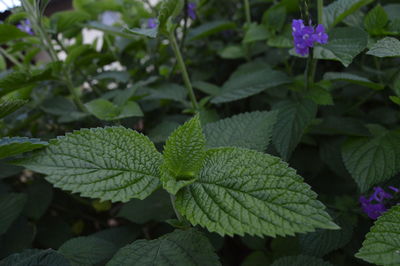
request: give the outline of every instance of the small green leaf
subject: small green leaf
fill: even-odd
[[[323,260],[322,259],[304,255],[300,255],[296,256],[290,256],[281,258],[275,261],[270,265],[273,266],[306,266],[304,265],[311,266],[333,266],[332,264]]]
[[[124,31],[122,32],[126,32],[134,34],[145,37],[154,38],[156,38],[158,34],[158,27],[154,27],[156,28],[148,28],[150,29],[142,28],[124,28]]]
[[[112,256],[117,250],[116,246],[109,242],[99,238],[95,237],[76,237],[65,242],[58,250],[58,252],[71,261],[71,266],[87,266],[94,265],[112,257]]]
[[[368,262],[379,265],[400,265],[400,206],[398,205],[392,207],[390,210],[379,217],[375,224],[367,235],[362,247],[355,256]]]
[[[45,147],[48,143],[40,140],[38,139],[33,139],[22,137],[15,137],[11,138],[8,137],[0,139],[0,159],[7,158],[5,157],[10,157],[27,152],[37,149]]]
[[[348,16],[356,11],[362,7],[374,1],[375,0],[337,0],[325,7],[324,6],[323,13],[323,24],[328,27],[328,28],[333,27],[344,19]]]
[[[252,23],[248,28],[245,34],[245,36],[243,40],[243,43],[246,44],[252,43],[258,41],[263,41],[267,40],[270,35],[270,34],[266,26],[257,24],[258,23]]]
[[[96,21],[90,21],[85,25],[89,28],[96,29],[112,35],[114,35],[122,37],[129,39],[137,39],[138,35],[138,31],[133,30],[131,31],[127,28],[118,27],[106,25]]]
[[[30,158],[17,162],[18,164],[37,172],[47,175],[47,180],[59,188],[81,194],[83,196],[105,200],[125,202],[133,198],[144,199],[159,187],[159,167],[162,161],[162,157],[148,138],[132,130],[121,127],[109,127],[106,128],[82,129],[51,141],[48,147],[43,151]]]
[[[265,151],[270,142],[272,131],[277,119],[277,112],[257,112],[244,113],[212,123],[206,124],[204,131],[207,141],[207,146],[210,147],[229,147],[227,146],[239,147],[257,150],[262,152]]]
[[[360,188],[361,192],[365,192],[374,185],[383,182],[387,180],[400,171],[400,153],[393,147],[399,147],[400,143],[400,133],[395,131],[386,131],[386,130],[369,137],[352,138],[345,142],[342,148],[342,155],[346,167]]]
[[[179,15],[184,6],[184,1],[182,0],[163,0],[161,6],[158,18],[159,23],[159,27],[163,33],[167,33],[171,30],[173,29],[169,28],[173,23],[172,21],[175,17]]]
[[[143,116],[143,112],[141,111],[140,107],[136,102],[130,101],[126,102],[123,106],[118,106],[107,100],[100,98],[85,104],[85,105],[89,112],[98,118],[102,120],[109,121],[122,119],[130,117],[139,117]]]
[[[279,71],[273,70],[267,65],[256,62],[250,62],[252,63],[245,64],[239,67],[231,76],[227,82],[225,82],[222,88],[221,93],[211,100],[212,103],[216,104],[229,102],[245,98],[259,93],[269,88],[277,87],[277,86],[290,83],[291,79],[284,73]]]
[[[27,100],[19,99],[1,100],[0,98],[0,118],[2,118],[14,112],[24,105],[29,101]]]
[[[56,251],[51,249],[42,250],[34,249],[28,249],[20,253],[14,254],[9,256],[0,262],[0,266],[28,266],[39,265],[48,266],[52,265],[63,266],[71,266],[68,260]]]
[[[377,5],[371,10],[367,14],[364,19],[364,26],[368,33],[375,35],[383,34],[384,32],[385,26],[388,24],[389,20],[387,15],[385,11],[382,7],[381,5]]]
[[[324,80],[344,81],[362,86],[370,88],[376,90],[382,90],[384,87],[384,85],[370,81],[369,79],[354,74],[343,72],[328,72],[324,74]]]
[[[187,185],[193,183],[196,179],[197,174],[202,165],[205,154],[205,145],[206,141],[204,135],[203,135],[199,116],[197,115],[174,131],[168,139],[167,139],[163,154],[164,161],[162,167],[162,180],[164,188],[170,193],[175,194],[178,190]]]
[[[203,166],[197,177],[196,182],[183,188],[176,194],[176,209],[194,225],[200,225],[212,232],[216,232],[222,235],[242,235],[247,234],[260,236],[293,235],[297,233],[311,232],[317,228],[338,229],[324,209],[323,204],[316,200],[317,196],[296,172],[277,157],[251,150],[239,148],[219,148],[208,150]]]
[[[367,53],[368,55],[372,55],[378,57],[400,57],[400,42],[398,39],[391,37],[385,37],[373,45]]]
[[[221,58],[228,59],[233,59],[244,58],[245,56],[245,52],[243,47],[238,45],[231,45],[223,47],[223,49],[218,52],[220,53],[218,53]]]
[[[168,266],[172,265],[177,266],[201,266],[199,265],[216,266],[221,265],[216,254],[215,255],[214,250],[208,239],[195,229],[190,229],[185,231],[181,230],[176,230],[157,239],[149,241],[150,240],[139,240],[119,250],[115,256],[107,263],[107,266],[140,266],[147,265]]]
[[[30,35],[22,31],[16,27],[12,25],[6,24],[0,24],[0,42],[1,44],[5,43],[9,41],[15,40],[26,37],[29,37]]]
[[[0,235],[4,234],[15,220],[20,214],[22,211],[25,205],[26,201],[26,195],[21,193],[11,193],[7,194],[1,194],[0,197]]]
[[[208,22],[201,25],[195,28],[191,29],[188,33],[188,40],[192,41],[202,39],[214,34],[218,33],[222,31],[233,29],[236,27],[236,24],[231,21],[225,20],[218,20],[216,21]]]
[[[273,142],[275,147],[284,160],[288,160],[291,154],[300,141],[306,128],[316,116],[317,106],[314,102],[308,99],[301,99],[299,100],[291,100],[283,101],[273,107],[273,110],[277,110],[278,112],[277,122],[274,128],[273,135]]]

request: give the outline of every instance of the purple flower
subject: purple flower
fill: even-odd
[[[299,19],[300,20],[292,20],[292,35],[294,39],[294,44],[296,52],[301,55],[305,56],[309,54],[309,49],[313,47],[315,42],[322,44],[326,44],[328,41],[328,35],[326,34],[324,26],[320,24],[315,28],[311,26],[305,26],[303,20]]]
[[[375,220],[387,210],[384,204],[383,203],[373,204],[371,203],[370,199],[368,199],[363,196],[361,196],[359,200],[361,204],[362,209],[370,218]]]
[[[189,17],[193,20],[195,20],[197,16],[196,11],[196,7],[197,7],[196,3],[190,2],[189,2],[187,6],[187,13]]]
[[[21,21],[21,23],[16,26],[22,31],[27,33],[31,35],[34,35],[34,33],[31,27],[31,23],[30,23],[29,19],[24,19],[26,20]]]
[[[400,191],[398,188],[391,186],[387,187],[392,190],[396,193],[399,193]]]
[[[378,202],[382,202],[384,199],[388,199],[393,198],[392,195],[386,192],[385,191],[383,188],[379,187],[374,187],[374,193],[371,195],[370,200],[370,201],[374,200]]]
[[[147,21],[147,26],[148,28],[153,29],[157,27],[157,19],[155,18],[149,18]]]

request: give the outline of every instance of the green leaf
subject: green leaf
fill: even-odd
[[[365,192],[374,185],[383,182],[387,180],[400,171],[400,153],[393,147],[399,147],[400,143],[400,133],[395,131],[385,131],[387,130],[375,134],[371,137],[352,138],[345,142],[342,148],[342,155],[346,167],[360,188],[361,192]]]
[[[354,74],[342,72],[328,72],[324,74],[324,80],[343,81],[344,81],[362,86],[370,88],[376,90],[382,90],[384,87],[384,85],[370,81],[369,79]]]
[[[278,235],[291,235],[313,231],[317,228],[338,229],[324,209],[323,204],[316,199],[317,196],[296,172],[277,157],[251,150],[239,148],[227,148],[209,149],[202,168],[195,183],[185,187],[176,194],[176,209],[194,225],[201,225],[211,232],[216,232],[221,235],[242,235],[247,234],[260,236],[265,235],[274,237]]]
[[[193,183],[196,179],[197,174],[202,165],[205,154],[205,145],[206,141],[202,131],[199,115],[197,115],[174,131],[168,139],[167,139],[163,154],[164,161],[162,167],[162,175],[161,179],[163,183],[163,187],[172,194],[176,194],[178,190],[187,185]]]
[[[218,20],[216,21],[208,22],[201,25],[195,28],[191,29],[188,33],[188,40],[191,41],[202,39],[214,34],[218,33],[222,31],[228,30],[236,28],[236,24],[231,21],[225,20]]]
[[[400,57],[400,42],[398,39],[391,37],[385,37],[373,45],[367,53],[368,55],[372,55],[378,57]]]
[[[15,40],[26,37],[29,37],[30,35],[22,31],[16,27],[12,25],[6,24],[0,24],[0,44],[6,43],[6,42],[10,41]]]
[[[33,249],[29,249],[17,254],[10,255],[10,256],[0,262],[0,266],[35,266],[39,265],[44,266],[49,266],[53,265],[62,266],[70,266],[69,261],[56,251],[51,249],[43,250]]]
[[[122,37],[129,39],[137,39],[139,33],[134,30],[131,30],[134,32],[132,32],[127,28],[118,27],[106,25],[101,23],[97,21],[90,21],[85,25],[89,28],[96,29],[112,35],[114,35]]]
[[[14,137],[12,138],[7,137],[0,139],[0,159],[7,158],[5,157],[10,157],[27,152],[37,149],[45,147],[48,143],[40,140],[38,139],[33,139],[22,137]]]
[[[1,100],[0,98],[0,118],[2,118],[14,112],[24,105],[29,101],[27,100],[19,99]]]
[[[140,117],[144,115],[140,107],[136,102],[130,101],[126,102],[123,106],[118,106],[107,100],[99,98],[90,102],[85,104],[85,105],[89,112],[98,118],[102,120],[109,121],[122,119],[130,117]]]
[[[165,33],[169,32],[170,28],[169,28],[172,23],[172,19],[177,16],[178,16],[184,6],[184,1],[182,0],[163,0],[161,4],[161,6],[158,18],[159,24],[159,28]]]
[[[296,256],[290,256],[281,258],[275,261],[270,265],[273,266],[306,266],[304,265],[311,266],[333,266],[332,264],[323,260],[322,259],[304,255],[300,255]]]
[[[221,88],[213,84],[207,82],[201,81],[196,81],[194,82],[193,83],[193,87],[203,92],[213,96],[219,94],[221,90]]]
[[[314,57],[317,59],[335,60],[339,61],[346,67],[348,67],[356,56],[360,53],[367,47],[368,39],[368,34],[360,28],[348,27],[343,27],[341,28],[336,28],[329,32],[329,40],[328,44],[321,46],[316,46],[314,50]]]
[[[90,19],[90,15],[86,12],[79,10],[69,10],[67,11],[57,12],[51,16],[51,21],[54,25],[56,31],[60,33],[65,33],[70,32],[72,28],[77,27],[77,28],[80,26],[79,23],[82,23]]]
[[[135,131],[121,127],[109,127],[105,128],[82,129],[51,141],[49,146],[43,151],[30,158],[17,162],[18,164],[34,171],[48,175],[46,179],[57,187],[92,198],[99,198],[103,200],[120,201],[126,202],[133,198],[144,199],[159,187],[159,167],[162,161],[162,157],[148,138]]]
[[[290,78],[282,72],[273,70],[267,65],[256,62],[252,62],[241,66],[232,74],[228,81],[224,83],[220,94],[211,100],[212,103],[216,104],[229,102],[245,98],[259,93],[269,88],[276,87],[280,85],[286,84],[291,82]]]
[[[316,116],[317,106],[314,102],[308,99],[300,99],[298,100],[289,100],[283,101],[273,107],[273,110],[277,110],[278,112],[277,122],[274,128],[273,135],[273,143],[275,147],[284,160],[288,160],[290,156],[300,141],[306,128]]]
[[[274,32],[281,31],[285,24],[286,20],[286,9],[284,5],[282,4],[277,4],[268,9],[263,15],[262,22],[264,25],[268,27],[268,29]]]
[[[158,34],[158,27],[152,28],[146,29],[148,28],[127,28],[125,27],[123,31],[124,32],[131,33],[140,36],[152,38],[156,38]]]
[[[0,197],[0,235],[4,234],[15,220],[20,214],[22,211],[25,205],[26,201],[26,195],[21,193],[11,193],[7,194],[1,194]]]
[[[109,242],[99,238],[95,237],[76,237],[65,242],[58,250],[58,252],[71,261],[71,266],[87,266],[94,265],[112,257],[112,256],[117,250],[116,246]]]
[[[378,5],[368,12],[364,19],[364,26],[368,33],[375,35],[383,34],[385,32],[384,30],[389,21],[388,16],[382,6],[378,4]]]
[[[187,95],[187,90],[183,87],[177,84],[171,83],[167,83],[156,86],[154,89],[146,89],[145,91],[146,93],[150,93],[151,94],[144,99],[148,100],[173,100],[175,101],[184,103],[186,101]]]
[[[314,101],[316,104],[321,105],[334,105],[332,94],[329,91],[322,87],[318,86],[314,86],[314,87],[310,89],[308,93],[306,93],[306,97]]]
[[[339,23],[348,16],[356,11],[362,7],[374,1],[375,0],[337,0],[325,7],[324,6],[323,13],[323,24],[329,28],[333,27],[337,24]]]
[[[26,191],[28,198],[27,202],[24,209],[24,214],[31,219],[38,221],[41,218],[48,208],[53,198],[53,189],[51,185],[45,181],[41,182],[36,180],[34,183],[30,184]]]
[[[190,229],[185,231],[181,230],[176,230],[157,239],[149,241],[150,240],[139,240],[119,250],[115,256],[107,264],[107,266],[142,266],[147,265],[168,266],[172,265],[177,266],[198,266],[202,265],[213,266],[221,265],[216,254],[215,255],[214,250],[208,239],[195,229]]]
[[[118,217],[124,218],[134,223],[143,224],[152,221],[164,221],[170,218],[174,213],[170,200],[169,194],[164,190],[160,190],[155,192],[147,198],[143,200],[134,199],[124,204],[118,213]]]
[[[392,207],[389,211],[385,213],[380,217],[378,219],[367,235],[362,247],[355,256],[368,262],[378,265],[400,265],[400,206],[398,205]]]
[[[258,23],[252,23],[248,28],[245,34],[243,41],[244,44],[247,44],[252,43],[258,41],[263,41],[267,40],[270,35],[270,34],[266,26],[257,24]]]
[[[212,123],[206,124],[204,131],[206,138],[208,147],[229,147],[227,146],[239,147],[257,150],[262,152],[265,151],[270,142],[273,128],[276,122],[277,116],[276,112],[257,112],[244,113]]]

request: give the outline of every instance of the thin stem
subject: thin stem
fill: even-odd
[[[323,0],[317,0],[317,8],[318,20],[318,24],[322,24],[323,22]]]
[[[175,201],[176,199],[174,195],[170,194],[170,197],[171,203],[173,207],[175,213],[178,219],[178,220],[182,222],[183,220],[183,218],[177,210],[175,205]]]
[[[12,55],[7,52],[6,50],[1,47],[0,48],[0,53],[8,59],[15,65],[19,67],[19,68],[22,67],[21,63]]]
[[[246,22],[247,24],[251,24],[251,18],[250,5],[249,0],[244,0],[244,6],[245,10]]]
[[[69,71],[64,70],[65,80],[66,85],[68,89],[72,96],[75,103],[80,110],[87,113],[88,111],[87,109],[81,100],[78,93],[77,92],[74,87],[70,76]]]
[[[178,65],[179,65],[181,72],[183,80],[188,91],[189,97],[191,101],[193,109],[197,111],[199,110],[199,106],[197,102],[191,82],[189,76],[188,72],[178,45],[173,31],[172,30],[169,34],[169,40],[176,57]]]
[[[316,61],[313,57],[313,49],[310,50],[309,56],[307,60],[307,64],[305,74],[305,88],[308,92],[310,89],[314,81],[314,76],[313,72],[315,68],[316,62]]]

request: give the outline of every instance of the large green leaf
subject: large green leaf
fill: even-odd
[[[257,62],[253,62],[241,66],[233,73],[227,82],[225,82],[219,95],[212,99],[211,103],[225,103],[245,98],[259,93],[269,88],[276,87],[280,85],[290,83],[291,81],[289,77],[282,72],[273,70],[267,65]]]
[[[400,151],[396,148],[400,146],[400,133],[395,131],[384,131],[377,132],[371,137],[352,138],[345,142],[342,148],[342,155],[346,167],[360,188],[361,192],[365,192],[374,185],[387,180],[400,171]]]
[[[328,27],[333,27],[344,19],[349,15],[353,13],[363,6],[368,4],[374,1],[375,0],[338,0],[323,8],[323,24]]]
[[[38,139],[33,139],[22,137],[15,137],[11,138],[8,137],[0,139],[0,159],[17,155],[23,153],[31,151],[37,149],[45,147],[48,143],[40,140]]]
[[[318,59],[334,60],[339,61],[346,67],[350,65],[354,58],[360,53],[367,47],[368,39],[368,34],[363,30],[359,28],[351,27],[343,27],[339,28],[336,28],[329,32],[329,40],[328,44],[321,46],[316,46],[314,50],[314,57]]]
[[[132,198],[144,199],[159,187],[159,167],[162,161],[162,156],[155,148],[153,143],[146,137],[132,130],[121,127],[108,127],[106,128],[82,129],[51,141],[49,146],[43,151],[30,158],[20,161],[19,164],[33,170],[47,175],[47,180],[57,187],[77,193],[87,197],[98,198],[103,200],[120,201],[126,202]]]
[[[208,147],[223,147],[232,146],[252,149],[257,150],[262,152],[265,151],[270,142],[272,134],[272,130],[276,122],[277,112],[263,112],[255,111],[257,112],[244,113],[220,120],[216,122],[207,124],[204,128],[204,132],[206,137]]]
[[[378,57],[400,57],[400,42],[398,39],[391,37],[385,37],[373,45],[367,53],[367,54],[372,55]]]
[[[273,109],[278,111],[277,123],[274,128],[273,135],[273,144],[283,159],[287,160],[297,145],[300,141],[305,129],[316,116],[317,106],[313,101],[306,99],[302,99],[300,100],[291,100],[283,101],[276,105]]]
[[[205,23],[197,27],[190,30],[188,34],[188,40],[196,40],[201,39],[225,30],[233,29],[237,26],[232,21],[224,20],[217,20],[219,21],[214,21]]]
[[[11,99],[9,100],[0,100],[0,118],[2,118],[14,112],[24,105],[28,102],[27,100],[17,99]]]
[[[398,205],[392,207],[390,210],[379,217],[375,224],[367,235],[362,247],[356,255],[357,257],[374,264],[381,265],[400,265],[400,206]]]
[[[207,155],[202,168],[195,183],[185,187],[178,192],[176,198],[176,209],[194,225],[200,225],[212,232],[216,232],[222,235],[246,234],[261,236],[292,235],[296,233],[313,231],[317,228],[338,229],[324,209],[323,204],[316,199],[317,196],[296,172],[279,158],[252,150],[228,147],[208,150]]]
[[[332,264],[323,260],[322,259],[304,255],[297,255],[299,256],[294,256],[284,257],[279,259],[275,261],[274,262],[271,266],[322,266],[332,266]]]
[[[164,161],[162,167],[162,180],[164,188],[171,193],[174,194],[181,188],[195,181],[198,172],[202,165],[205,154],[205,145],[206,141],[201,129],[200,118],[198,115],[193,118],[177,129],[175,130],[167,140],[164,149]]]
[[[0,43],[2,44],[9,41],[20,39],[20,38],[29,37],[30,35],[22,31],[16,27],[12,25],[6,24],[0,24]]]
[[[23,209],[26,202],[26,195],[21,193],[11,193],[7,194],[4,194],[0,195],[0,235],[4,234],[8,229],[17,217],[19,216]]]
[[[0,262],[0,266],[39,266],[37,265],[44,266],[51,266],[55,265],[60,266],[69,266],[71,265],[68,260],[56,251],[51,249],[42,250],[34,249],[30,249],[19,253],[11,255]]]
[[[177,230],[171,233],[165,235],[158,239],[149,241],[147,240],[139,240],[119,250],[115,256],[107,264],[107,266],[148,266],[152,265],[163,266],[168,266],[172,265],[177,266],[198,266],[202,265],[213,266],[220,265],[217,255],[215,254],[212,246],[208,241],[208,239],[195,229],[190,229],[185,231]]]
[[[94,265],[112,257],[112,255],[118,250],[114,244],[100,238],[94,237],[78,237],[69,240],[62,245],[58,250],[59,254],[60,253],[70,261],[72,266],[86,266]]]

